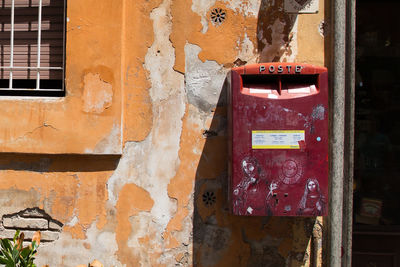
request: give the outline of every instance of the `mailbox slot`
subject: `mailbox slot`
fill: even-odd
[[[276,99],[298,98],[299,97],[308,96],[311,94],[317,94],[319,90],[319,84],[318,75],[300,75],[297,74],[293,75],[241,75],[242,83],[242,94],[253,95],[257,97],[262,97]],[[273,97],[275,96],[282,96],[280,97]]]

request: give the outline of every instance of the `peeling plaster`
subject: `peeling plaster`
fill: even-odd
[[[328,27],[327,23],[323,20],[322,19],[318,26],[318,31],[321,37],[326,37],[328,34],[329,27]]]
[[[164,100],[171,95],[178,93],[183,84],[183,75],[172,70],[175,62],[175,51],[169,39],[170,34],[172,30],[172,25],[170,15],[170,0],[163,2],[160,6],[152,11],[150,15],[151,20],[153,20],[154,36],[154,41],[150,48],[149,48],[145,58],[145,66],[149,73],[151,81],[150,95],[153,101],[159,101]]]
[[[84,77],[83,81],[84,85],[82,100],[83,98],[83,111],[90,113],[95,113],[99,114],[103,112],[107,108],[111,107],[112,102],[113,92],[112,85],[105,81],[100,78],[100,74],[96,73],[87,73]]]
[[[176,208],[173,200],[168,197],[167,192],[167,186],[170,180],[176,174],[176,167],[179,163],[178,153],[179,147],[179,143],[182,127],[182,123],[181,119],[184,112],[184,99],[182,93],[153,106],[154,116],[153,128],[149,136],[143,142],[130,142],[126,144],[123,156],[117,169],[108,181],[109,201],[114,205],[118,197],[118,192],[125,183],[133,182],[148,191],[155,202],[152,212],[155,221],[160,224],[161,229],[165,228],[173,213]]]
[[[186,90],[187,94],[188,102],[192,104],[203,111],[209,111],[216,106],[228,70],[225,69],[214,61],[205,61],[204,63],[197,57],[201,50],[201,49],[198,45],[187,44],[185,47],[185,56],[186,60],[185,64],[186,68],[185,73]]]
[[[256,39],[255,33],[257,28],[257,17],[253,16],[245,16],[239,12],[228,7],[226,2],[217,1],[214,6],[209,7],[205,2],[199,2],[193,3],[182,0],[174,0],[172,12],[174,24],[172,33],[170,37],[176,50],[176,60],[174,68],[181,72],[185,72],[186,53],[183,53],[187,44],[197,45],[202,48],[198,56],[202,62],[209,61],[214,61],[228,67],[232,67],[237,59],[238,47],[238,39],[244,39],[244,35],[247,33],[248,38],[255,43]],[[206,23],[209,19],[209,9],[220,8],[226,10],[226,19],[217,28],[208,23],[207,32],[205,28]],[[197,11],[192,11],[193,7]]]
[[[202,31],[201,29],[201,31],[203,34],[207,32],[208,29],[209,17],[210,8],[215,4],[216,0],[193,0],[191,8],[193,12],[194,12],[201,16]]]
[[[26,190],[18,189],[14,187],[6,190],[2,189],[0,191],[0,199],[1,215],[15,213],[28,207],[36,206],[34,205],[40,201],[41,195],[39,191],[32,188]]]
[[[238,40],[238,49],[239,47],[238,59],[245,61],[249,64],[256,63],[256,62],[258,58],[256,54],[254,53],[255,49],[253,42],[248,38],[247,33],[245,33],[245,36],[243,40]]]
[[[284,29],[286,25],[280,18],[277,18],[272,25],[266,26],[271,32],[271,38],[272,40],[270,44],[265,38],[260,40],[263,36],[263,32],[261,30],[258,34],[258,37],[261,42],[265,44],[264,48],[260,52],[260,62],[271,62],[276,61],[285,62],[291,62],[295,61],[297,54],[297,32],[298,18],[296,17],[292,30],[289,37],[288,41],[285,40],[285,36]]]
[[[41,244],[38,251],[37,260],[35,263],[39,266],[45,265],[54,266],[75,266],[79,264],[86,264],[96,259],[103,263],[104,266],[124,266],[116,258],[116,252],[118,248],[116,241],[115,233],[107,231],[101,231],[97,229],[96,222],[93,222],[86,231],[86,239],[81,240],[72,238],[69,233],[61,232],[59,239],[49,244]],[[85,245],[90,243],[90,246]]]
[[[241,13],[246,16],[257,16],[258,14],[259,8],[262,1],[263,0],[245,0],[247,1],[239,0],[224,0],[228,7]]]
[[[113,127],[108,135],[101,140],[96,146],[93,151],[93,153],[98,154],[114,154],[121,153],[121,150],[119,144],[120,144],[119,139],[120,141],[120,126],[115,124],[114,123]]]
[[[152,148],[150,152],[147,156],[147,168],[144,170],[149,177],[157,177],[157,182],[153,181],[151,187],[147,188],[155,202],[152,213],[156,220],[165,228],[172,215],[171,212],[175,211],[175,203],[167,196],[167,186],[171,178],[175,176],[176,167],[179,163],[178,155],[180,138],[182,127],[182,118],[185,110],[183,84],[183,75],[179,75],[173,70],[174,58],[174,53],[157,56],[153,53],[155,47],[165,48],[167,52],[173,50],[172,44],[167,39],[171,32],[171,20],[165,21],[163,16],[156,16],[159,14],[170,14],[170,8],[171,0],[165,0],[159,7],[153,10],[151,16],[153,24],[155,39],[153,44],[146,56],[146,62],[160,61],[157,65],[145,64],[149,71],[155,76],[161,77],[164,85],[169,92],[170,96],[168,99],[163,99],[163,102],[157,103],[160,99],[153,94],[151,94],[153,102],[153,128],[150,135]],[[151,92],[157,90],[159,84],[152,81],[152,87]],[[161,24],[167,24],[167,26],[159,30],[157,26]],[[154,59],[149,58],[152,53]],[[171,87],[165,86],[170,83]],[[158,68],[163,65],[163,69]]]
[[[204,35],[208,31],[209,23],[209,19],[211,8],[216,4],[217,0],[193,0],[191,8],[193,12],[197,13],[201,18],[202,29],[201,31]],[[261,0],[250,0],[252,1],[234,0],[235,1],[224,0],[223,2],[230,8],[236,12],[238,12],[246,16],[251,16],[255,17],[258,15],[258,11],[260,6]]]
[[[171,180],[176,174],[176,170],[180,163],[178,155],[182,126],[182,120],[185,110],[184,83],[184,77],[173,69],[175,58],[174,48],[169,40],[169,36],[172,30],[170,16],[171,0],[165,0],[160,6],[152,10],[150,17],[153,21],[154,40],[145,57],[145,66],[149,73],[151,85],[150,94],[152,102],[153,126],[148,136],[142,142],[127,142],[118,167],[108,182],[109,205],[115,206],[119,198],[119,193],[125,184],[132,183],[147,191],[154,203],[150,211],[141,213],[139,217],[132,217],[130,221],[133,229],[128,242],[128,246],[142,247],[135,252],[143,265],[151,265],[163,253],[163,261],[175,262],[174,253],[171,253],[169,257],[167,252],[162,249],[163,239],[162,234],[168,223],[176,212],[177,208],[176,200],[169,197],[167,191],[167,187]],[[148,245],[143,247],[143,241]]]
[[[76,225],[79,221],[79,220],[77,216],[73,216],[71,220],[67,223],[65,225],[72,227]]]
[[[137,254],[140,261],[140,266],[151,266],[151,257],[153,253],[156,253],[159,248],[159,239],[148,240],[150,242],[147,247],[142,246],[142,240],[147,238],[150,232],[154,231],[154,224],[155,224],[152,220],[152,215],[147,212],[140,212],[138,215],[130,218],[130,222],[132,226],[132,231],[127,242],[127,246]]]

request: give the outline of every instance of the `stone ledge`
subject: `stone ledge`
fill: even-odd
[[[33,209],[27,209],[25,210],[21,213],[18,214],[22,217],[39,218],[47,218],[47,216],[45,212],[36,208],[31,208]]]
[[[41,231],[41,241],[45,241],[43,242],[50,241],[58,240],[60,232],[48,231]],[[6,230],[0,231],[0,238],[6,238],[10,239],[14,238],[15,232],[17,231],[13,230],[7,229]],[[24,240],[31,240],[35,231],[20,231],[24,233]]]
[[[48,229],[49,225],[48,221],[47,219],[39,218],[24,218],[17,216],[13,217],[4,217],[3,220],[3,226],[6,228],[27,229],[37,229],[39,230]]]
[[[57,223],[53,222],[54,221],[49,221],[49,229],[52,230],[61,231],[62,227],[62,226]]]

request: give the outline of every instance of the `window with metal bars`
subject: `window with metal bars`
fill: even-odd
[[[65,47],[65,16],[66,0],[0,0],[0,95],[56,96],[64,96],[64,69]]]

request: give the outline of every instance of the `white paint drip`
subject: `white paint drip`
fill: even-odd
[[[247,209],[247,212],[250,214],[252,214],[253,210],[253,208],[249,206]]]
[[[278,189],[278,184],[276,182],[272,182],[269,186],[269,191],[267,197],[266,197],[267,199],[274,195],[274,190]]]

